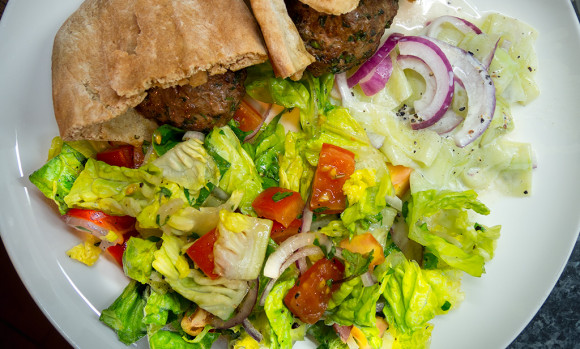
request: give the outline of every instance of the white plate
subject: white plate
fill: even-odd
[[[465,277],[464,284],[466,299],[459,310],[436,320],[432,348],[501,348],[507,346],[525,326],[542,304],[557,280],[569,256],[580,229],[580,182],[577,177],[580,172],[580,120],[578,116],[580,108],[580,68],[580,29],[569,0],[548,1],[542,0],[472,0],[482,10],[493,10],[514,16],[534,26],[540,33],[537,45],[540,65],[538,79],[542,92],[540,98],[524,109],[515,110],[518,130],[515,139],[532,142],[540,165],[534,173],[533,195],[526,199],[503,199],[490,203],[492,214],[490,220],[504,225],[495,258],[487,267],[487,274],[479,279]],[[127,282],[119,268],[104,258],[91,269],[72,261],[65,255],[65,251],[79,242],[79,237],[62,224],[53,205],[49,204],[28,180],[28,175],[44,163],[50,141],[58,132],[54,118],[51,100],[50,57],[53,38],[60,25],[80,4],[79,0],[14,0],[9,2],[0,24],[0,196],[0,228],[5,246],[23,282],[45,314],[74,346],[84,348],[124,348],[112,331],[98,321],[98,314],[116,298]]]

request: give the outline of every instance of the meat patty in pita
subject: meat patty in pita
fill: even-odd
[[[266,61],[268,57],[261,33],[251,12],[242,0],[197,1],[161,0],[87,0],[66,21],[57,33],[53,47],[52,66],[53,99],[55,115],[63,140],[75,140],[79,139],[120,141],[136,145],[151,137],[152,133],[159,125],[159,120],[145,117],[134,109],[144,100],[151,89],[189,85],[193,87],[205,84],[210,76],[238,70]]]

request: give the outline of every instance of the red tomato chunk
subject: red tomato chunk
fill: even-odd
[[[188,255],[205,274],[212,279],[217,279],[219,275],[213,271],[215,267],[213,249],[218,237],[217,229],[214,229],[198,239],[188,248],[187,253]]]
[[[333,214],[342,212],[346,207],[346,197],[343,192],[342,188],[347,179],[354,173],[355,167],[354,153],[340,147],[324,143],[321,150],[318,165],[314,177],[310,202],[310,209],[316,213]]]
[[[330,260],[322,258],[309,268],[298,280],[297,284],[289,290],[284,299],[285,304],[295,316],[305,323],[312,324],[316,323],[324,313],[328,306],[332,293],[340,286],[331,282],[343,279],[344,267],[337,259]]]
[[[288,189],[277,187],[269,187],[257,196],[252,205],[257,215],[263,218],[267,218],[280,223],[286,228],[301,214],[304,208],[305,204],[299,193]]]

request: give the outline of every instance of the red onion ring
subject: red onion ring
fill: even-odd
[[[350,335],[350,333],[352,329],[352,325],[348,326],[343,326],[336,323],[335,324],[334,322],[333,327],[335,331],[339,336],[342,342],[345,344],[348,339]]]
[[[441,30],[443,24],[448,23],[452,25],[461,32],[465,34],[472,32],[476,34],[480,34],[482,33],[481,29],[474,24],[462,18],[457,17],[448,15],[444,15],[439,17],[432,21],[428,24],[425,31],[426,35],[431,37],[436,38]]]
[[[433,73],[429,66],[419,57],[406,55],[401,55],[397,57],[397,61],[401,69],[410,69],[418,73],[425,80],[425,90],[422,95],[421,99],[414,102],[414,110],[420,110],[426,108],[432,101],[437,89],[437,83]]]
[[[353,87],[357,84],[364,78],[370,75],[380,62],[384,60],[388,57],[390,53],[395,47],[399,39],[401,39],[404,35],[397,33],[392,33],[386,40],[370,59],[369,59],[360,66],[354,74],[347,79],[347,84],[349,88]]]
[[[498,39],[495,44],[493,48],[488,54],[482,61],[482,63],[488,70],[494,57],[499,43],[500,39]]]
[[[312,245],[317,236],[315,233],[305,232],[301,232],[285,240],[268,258],[264,266],[264,270],[263,272],[264,276],[271,278],[278,278],[282,272],[281,267],[288,258],[294,254],[294,252],[301,248]]]
[[[377,64],[375,68],[366,76],[360,80],[359,85],[366,96],[373,96],[385,87],[391,75],[393,70],[393,66],[392,61],[388,55],[387,57]]]
[[[313,213],[306,205],[305,207],[302,216],[302,220],[301,232],[309,232],[310,229],[312,224],[313,217]]]
[[[430,69],[436,83],[436,88],[433,97],[426,106],[419,104],[419,108],[415,108],[416,113],[419,118],[416,122],[412,122],[411,127],[416,130],[430,126],[437,122],[445,113],[448,109],[452,101],[454,90],[453,78],[454,74],[451,65],[442,50],[432,41],[428,37],[408,36],[400,39],[398,44],[400,54],[404,56],[414,56],[420,58]]]
[[[281,273],[292,264],[297,261],[304,259],[309,256],[322,253],[322,251],[319,247],[315,246],[307,246],[309,247],[304,247],[298,250],[293,254],[282,264],[281,269]],[[302,270],[299,265],[300,272],[303,273],[307,270],[306,269]]]
[[[105,250],[109,247],[117,244],[117,242],[122,242],[123,237],[121,233],[117,233],[118,239],[112,242],[102,238],[108,235],[109,229],[100,226],[88,220],[66,214],[60,217],[66,224],[80,231],[86,232],[88,231],[100,241],[99,247],[103,250]]]
[[[230,328],[241,323],[249,316],[253,309],[256,303],[258,294],[258,280],[257,279],[249,281],[249,290],[246,296],[242,302],[238,307],[236,312],[233,317],[225,321],[215,316],[211,319],[210,325],[216,329],[225,329]]]
[[[250,321],[247,318],[242,321],[242,325],[243,327],[250,336],[259,343],[262,341],[263,337],[261,333],[256,329]]]
[[[464,147],[472,142],[480,136],[487,128],[491,122],[494,114],[496,102],[494,84],[485,66],[469,53],[459,48],[435,39],[430,38],[428,39],[441,48],[451,63],[456,77],[463,83],[468,97],[467,115],[461,127],[457,129],[453,136],[455,142],[458,147]]]
[[[440,135],[444,135],[450,132],[456,128],[464,119],[464,118],[456,113],[450,107],[444,115],[443,115],[441,119],[431,126],[427,128],[434,131]],[[454,85],[455,89],[454,96],[457,96],[458,89],[466,90],[462,81],[455,76],[454,77]]]

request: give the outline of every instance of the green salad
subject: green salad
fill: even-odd
[[[536,32],[525,24],[499,14],[489,14],[475,24],[448,15],[433,21],[420,36],[390,35],[381,49],[385,57],[369,61],[368,72],[353,82],[357,72],[316,77],[306,72],[300,81],[276,78],[269,62],[248,69],[245,104],[268,107],[269,114],[253,133],[241,118],[201,135],[163,124],[140,150],[129,146],[89,141],[63,142],[58,136],[53,140],[47,163],[29,178],[57,206],[66,223],[87,233],[87,241],[67,251],[70,257],[92,266],[104,250],[117,259],[127,278],[126,288],[99,317],[127,345],[146,338],[151,348],[210,348],[218,338],[225,338],[231,348],[291,348],[295,342],[309,338],[321,348],[428,348],[435,316],[454,311],[466,296],[461,290],[461,277],[482,277],[500,236],[500,227],[481,224],[481,217],[491,212],[476,194],[492,185],[503,194],[529,196],[534,162],[530,145],[505,138],[515,128],[510,109],[513,104],[527,104],[539,94],[533,77],[537,66],[533,45]],[[387,77],[376,75],[384,67]]]

